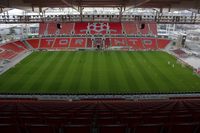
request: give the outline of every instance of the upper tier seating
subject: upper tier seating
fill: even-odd
[[[78,132],[87,133],[91,132],[92,133],[106,133],[110,132],[117,133],[147,133],[145,132],[154,133],[199,133],[200,119],[199,111],[200,109],[200,101],[197,97],[197,99],[184,99],[158,100],[138,101],[116,100],[92,100],[74,101],[70,102],[66,101],[53,101],[27,100],[10,100],[8,99],[4,100],[0,100],[0,131],[4,133],[16,132],[17,133],[59,133]]]
[[[48,34],[52,35],[59,34],[71,34],[73,31],[75,35],[76,34],[117,34],[129,34],[138,35],[136,34],[144,35],[144,36],[148,34],[155,35],[157,35],[157,24],[154,22],[144,22],[145,26],[144,25],[144,29],[141,29],[141,24],[143,23],[135,22],[127,22],[123,23],[117,22],[112,22],[108,23],[104,22],[95,23],[91,22],[77,22],[75,23],[61,23],[61,29],[58,29],[57,27],[57,23],[40,23],[39,34],[45,35]],[[123,29],[126,32],[124,33],[123,33]]]
[[[134,35],[141,34],[145,36],[145,35],[149,34],[153,35],[157,35],[157,24],[154,22],[145,22],[144,25],[145,23],[144,29],[141,29],[141,24],[143,23],[133,22],[124,22],[126,23],[122,23],[126,34]]]
[[[90,34],[107,34],[105,33],[110,32],[110,34],[122,34],[122,28],[121,23],[94,23],[78,22],[80,23],[75,23],[75,34],[87,34],[85,33]]]
[[[117,23],[114,22],[110,22],[109,24],[110,34],[122,34],[122,24],[120,23],[115,22]]]
[[[57,27],[57,23],[40,23],[39,32],[39,34],[45,35],[46,34],[54,35],[57,34],[71,34],[73,30],[74,24],[75,23],[61,23],[60,26],[61,24],[61,29],[58,29]]]
[[[157,24],[154,22],[150,22],[149,25],[150,32],[154,35],[157,35]]]
[[[75,23],[61,23],[61,28],[59,33],[62,34],[71,34],[73,30],[74,24]]]
[[[55,35],[57,30],[57,24],[55,23],[48,23],[47,26],[48,30],[48,34],[53,35]]]
[[[75,23],[75,27],[74,31],[75,29],[75,34],[86,34],[87,33],[87,29],[88,23],[86,22],[77,22],[79,23]]]
[[[47,23],[40,23],[39,28],[39,34],[40,34],[44,35],[46,31],[47,27]]]
[[[138,29],[138,30],[142,35],[146,35],[150,33],[150,31],[149,24],[148,23],[144,23],[144,25],[145,25],[143,29],[141,29],[141,24],[143,23],[139,23],[138,25],[137,23]]]
[[[90,34],[106,34],[108,29],[108,23],[89,23],[88,26],[89,24],[89,28]]]
[[[136,34],[134,35],[138,34],[138,30],[137,23],[134,23],[130,22],[128,23],[123,23],[124,31],[125,29],[126,34]]]

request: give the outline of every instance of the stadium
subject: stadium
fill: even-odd
[[[5,133],[99,133],[148,133],[200,133],[200,39],[200,2],[196,0],[101,0],[51,0],[47,1],[43,0],[0,0],[0,46],[0,132]]]

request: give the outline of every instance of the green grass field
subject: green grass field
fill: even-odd
[[[151,93],[160,92],[168,92],[172,93],[177,92],[183,92],[200,91],[200,78],[193,74],[191,69],[182,67],[181,64],[178,64],[175,58],[163,52],[111,52],[35,52],[33,53],[25,59],[2,75],[0,75],[0,93],[10,93],[8,92],[16,93],[120,93],[138,93],[153,92]],[[173,69],[172,64],[176,64]],[[170,66],[168,63],[170,60]]]

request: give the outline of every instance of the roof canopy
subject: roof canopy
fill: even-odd
[[[43,7],[73,7],[79,9],[77,8],[84,7],[128,7],[128,8],[132,7],[149,8],[194,8],[198,9],[200,6],[200,1],[198,0],[0,0],[0,7],[3,8],[7,7],[16,8],[24,8]]]

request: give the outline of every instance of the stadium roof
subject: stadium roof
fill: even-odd
[[[198,9],[200,6],[200,1],[198,0],[0,0],[0,8],[24,8],[43,7],[72,7],[76,8],[83,7],[130,7],[151,8],[193,8]]]

